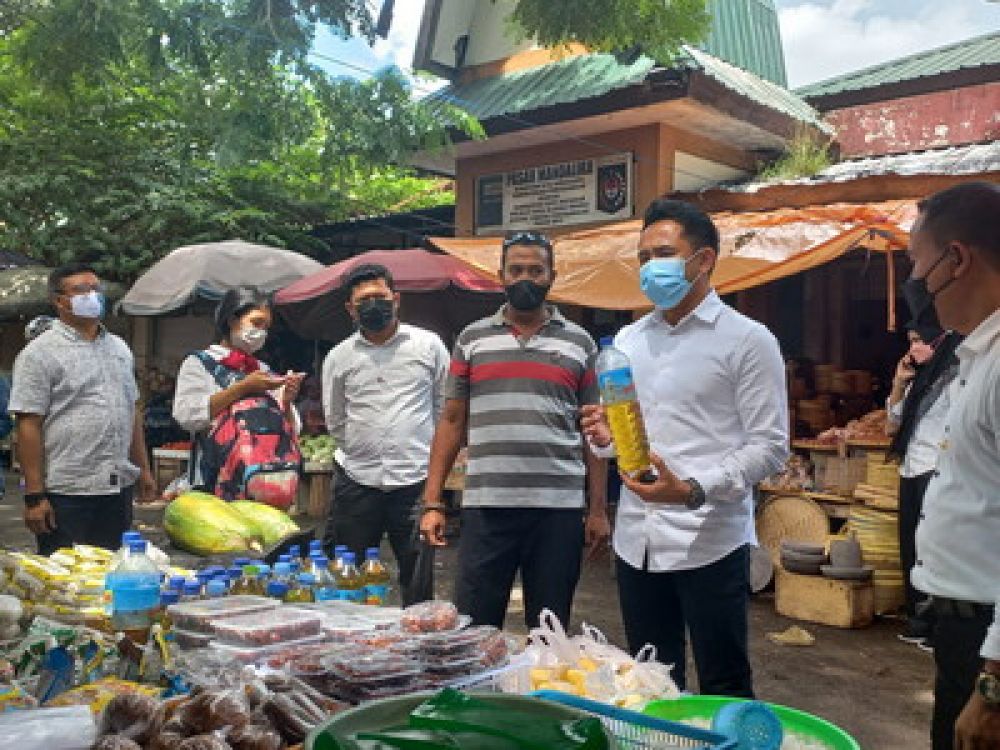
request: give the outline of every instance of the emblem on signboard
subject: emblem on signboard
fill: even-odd
[[[623,210],[626,206],[628,194],[628,184],[627,165],[623,163],[616,163],[598,167],[597,192],[597,207],[599,211],[610,214],[614,214]]]

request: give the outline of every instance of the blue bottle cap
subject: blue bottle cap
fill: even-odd
[[[259,578],[265,577],[270,574],[271,568],[268,564],[260,563],[254,566],[257,568],[257,573]]]
[[[291,567],[290,563],[286,562],[279,562],[275,564],[273,569],[276,576],[288,576],[291,572]]]
[[[298,579],[299,583],[304,586],[311,586],[315,584],[316,580],[314,574],[304,573],[298,575]]]
[[[344,552],[343,555],[343,560],[345,564],[353,564],[356,562],[356,558],[355,553],[351,552]]]
[[[127,546],[129,542],[138,541],[142,539],[140,532],[136,531],[127,531],[122,533],[122,546]]]
[[[251,563],[251,559],[246,557],[240,557],[234,559],[232,565],[234,566],[243,567]]]
[[[198,595],[201,591],[201,584],[197,581],[189,581],[184,582],[184,595]]]
[[[288,591],[288,585],[280,581],[272,581],[267,586],[266,592],[268,596],[280,598],[283,598]]]
[[[366,559],[371,560],[379,558],[379,548],[368,548],[366,551]]]
[[[309,543],[309,550],[322,550],[323,546],[322,540],[311,540]]]
[[[129,548],[130,554],[145,554],[147,549],[147,541],[139,539],[141,540],[133,540],[129,542]]]
[[[168,580],[168,586],[172,589],[178,591],[182,590],[186,579],[182,576],[171,576]]]
[[[335,552],[338,556],[348,551],[349,550],[348,546],[344,545],[336,545],[335,548]]]
[[[293,557],[289,554],[283,554],[279,556],[278,561],[282,563],[290,563]]]
[[[162,591],[160,599],[162,606],[169,606],[178,603],[180,596],[180,592],[174,590]]]
[[[228,577],[233,580],[241,578],[243,574],[243,567],[230,567],[226,572]]]
[[[293,545],[289,547],[288,554],[293,557],[301,556],[301,545]]]
[[[209,571],[204,569],[196,572],[196,577],[201,584],[203,585],[207,583],[213,578],[213,574]]]
[[[206,585],[206,594],[211,597],[219,597],[224,596],[227,591],[227,585],[225,581],[218,579],[211,579]]]
[[[315,565],[323,569],[327,568],[329,564],[329,559],[325,556],[321,555],[314,558]]]

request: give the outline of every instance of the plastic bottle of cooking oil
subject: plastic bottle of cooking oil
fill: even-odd
[[[366,552],[366,561],[362,571],[365,585],[365,604],[380,606],[385,605],[390,586],[390,575],[388,570],[380,560],[378,548],[368,548]]]
[[[613,345],[613,339],[608,337],[601,340],[601,351],[596,362],[596,368],[601,397],[616,449],[618,466],[622,472],[631,476],[636,476],[650,469],[649,446],[636,391],[631,365],[627,356]]]
[[[355,562],[355,553],[346,551],[343,555],[342,567],[335,573],[335,577],[339,600],[359,603],[363,603],[365,595],[365,583],[363,574],[357,568]]]

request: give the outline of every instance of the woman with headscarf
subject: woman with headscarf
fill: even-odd
[[[936,467],[940,443],[945,438],[945,426],[950,404],[948,386],[959,368],[955,351],[962,339],[960,335],[942,329],[932,308],[914,311],[917,316],[906,326],[910,347],[897,365],[888,402],[888,430],[892,440],[889,454],[901,461],[898,524],[900,556],[904,579],[906,624],[899,638],[927,650],[933,649],[931,612],[911,583],[910,573],[916,561],[915,544],[916,529],[922,512],[924,494]]]
[[[179,370],[173,406],[173,418],[185,429],[194,433],[190,476],[192,485],[204,489],[228,500],[250,499],[286,508],[293,501],[298,477],[296,459],[298,452],[297,436],[301,423],[294,404],[305,374],[288,373],[280,377],[254,355],[264,346],[273,318],[270,298],[254,289],[238,288],[227,291],[215,311],[217,342],[205,350],[188,356]],[[260,422],[247,428],[247,422],[255,420]]]

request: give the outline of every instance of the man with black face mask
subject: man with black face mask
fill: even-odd
[[[447,473],[464,441],[468,440],[468,464],[463,502],[456,598],[458,608],[476,623],[503,627],[515,574],[520,569],[524,593],[525,621],[529,628],[536,627],[541,609],[549,608],[565,623],[569,618],[572,600],[579,575],[585,538],[593,550],[610,535],[606,509],[606,465],[587,450],[579,426],[579,408],[599,401],[593,366],[597,348],[587,333],[544,302],[555,277],[551,242],[538,232],[519,232],[504,240],[500,276],[506,290],[507,304],[495,315],[470,325],[460,334],[453,353],[446,393],[447,402],[433,442],[420,531],[433,545],[444,545],[443,485]],[[588,497],[590,506],[585,520],[583,511]]]
[[[398,564],[401,593],[405,605],[431,595],[411,585],[417,557],[414,507],[423,491],[433,430],[444,403],[443,389],[449,360],[447,349],[435,333],[398,321],[399,297],[390,271],[382,265],[367,264],[357,267],[344,283],[349,296],[345,307],[359,330],[332,350],[325,359],[322,374],[322,397],[327,426],[337,445],[334,501],[325,534],[325,550],[331,554],[335,545],[346,545],[362,562],[367,549],[379,547],[383,534],[387,534]]]

